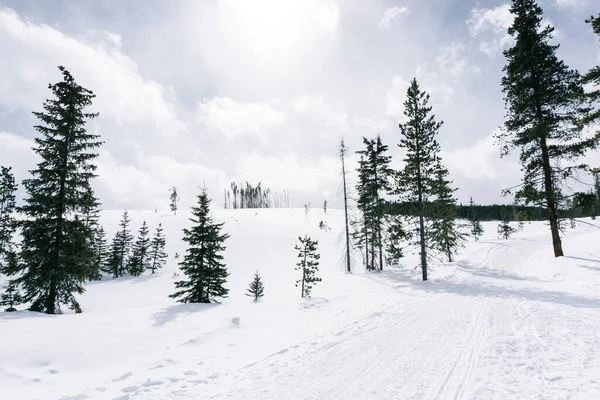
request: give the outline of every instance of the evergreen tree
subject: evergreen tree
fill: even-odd
[[[400,259],[404,257],[403,248],[400,243],[410,238],[406,230],[405,230],[400,216],[388,216],[387,230],[385,239],[386,261],[387,265],[397,265]]]
[[[402,200],[416,206],[415,214],[418,219],[418,227],[415,234],[420,250],[421,267],[423,281],[427,280],[427,251],[426,212],[425,205],[432,194],[432,179],[434,175],[437,157],[440,149],[435,137],[443,123],[436,121],[429,103],[429,95],[422,91],[414,78],[407,92],[407,98],[404,104],[407,121],[399,126],[401,130],[402,137],[398,145],[406,150],[406,155],[404,159],[405,168],[397,173],[394,193],[399,195]]]
[[[171,209],[175,216],[178,209],[178,204],[180,199],[177,190],[175,186],[173,186],[170,190],[170,211]]]
[[[13,238],[16,228],[16,223],[14,215],[16,204],[15,194],[17,187],[15,180],[10,167],[0,167],[0,273],[7,273],[9,268],[8,264],[11,256],[15,250],[15,245]]]
[[[341,163],[342,184],[344,205],[345,226],[344,228],[345,246],[345,250],[344,259],[346,266],[346,272],[349,273],[351,272],[351,264],[350,241],[349,221],[348,214],[348,197],[346,177],[346,172],[345,161],[347,154],[347,150],[343,138],[340,143],[339,156]]]
[[[95,254],[93,246],[93,230],[80,218],[96,199],[89,195],[90,180],[94,178],[96,167],[93,162],[97,156],[96,149],[102,145],[97,135],[89,134],[85,128],[86,121],[95,118],[97,114],[84,112],[92,103],[93,93],[77,84],[69,72],[63,67],[59,67],[64,80],[49,86],[55,98],[44,101],[44,112],[33,112],[42,123],[34,128],[43,135],[34,139],[35,145],[34,150],[42,159],[35,170],[31,171],[32,178],[23,182],[27,193],[24,206],[19,209],[26,216],[21,223],[22,229],[21,258],[23,269],[14,283],[24,289],[23,302],[31,303],[30,310],[51,314],[60,313],[63,304],[78,313],[82,311],[74,295],[84,293],[83,284],[89,277],[95,263]]]
[[[23,301],[22,297],[17,288],[13,280],[10,280],[5,287],[5,291],[0,297],[0,305],[7,307],[5,311],[8,312],[12,312],[17,311],[15,305],[21,304]]]
[[[593,89],[585,94],[585,98],[591,103],[600,103],[600,65],[594,67],[586,74],[582,78],[582,83],[585,85],[590,85]],[[587,115],[585,115],[582,121],[583,125],[590,125],[599,121],[600,121],[600,108],[596,108],[595,110],[591,110]],[[585,22],[591,24],[593,31],[600,37],[600,14],[596,17],[591,17]]]
[[[295,248],[298,252],[298,256],[300,259],[295,270],[300,270],[302,273],[302,278],[296,281],[296,287],[301,286],[301,297],[310,297],[311,290],[316,283],[322,281],[322,279],[315,276],[318,268],[320,256],[317,252],[317,248],[318,242],[311,240],[307,235],[303,238],[299,237],[300,245],[296,245]]]
[[[179,264],[182,270],[188,279],[176,282],[177,291],[168,297],[177,299],[182,303],[210,303],[218,297],[227,297],[228,289],[224,288],[228,274],[221,254],[225,249],[224,242],[230,235],[220,233],[224,223],[215,223],[210,216],[210,200],[204,188],[198,198],[198,206],[192,208],[193,218],[189,219],[194,225],[189,229],[184,229],[184,240],[189,246],[183,260]]]
[[[511,238],[512,234],[516,232],[515,228],[513,228],[510,224],[510,219],[507,212],[502,211],[502,217],[501,221],[498,226],[497,230],[498,234],[498,237],[502,239],[507,240]]]
[[[133,246],[133,249],[127,263],[127,269],[129,274],[133,276],[140,276],[150,265],[150,239],[148,238],[149,230],[145,220],[139,230],[137,239]]]
[[[113,278],[117,278],[123,276],[127,269],[127,261],[130,255],[133,238],[129,228],[130,220],[127,210],[125,210],[122,216],[122,218],[119,224],[120,229],[116,233],[112,243],[109,257],[106,268],[106,272],[112,274]]]
[[[325,215],[327,212],[327,200],[325,199],[323,203],[323,208]]]
[[[97,280],[102,279],[101,271],[105,271],[106,265],[108,261],[108,248],[105,231],[104,231],[103,227],[99,226],[94,232],[95,259],[95,265],[93,269],[96,273],[96,276],[90,279]]]
[[[254,275],[253,281],[250,284],[246,294],[247,296],[252,297],[254,301],[257,301],[264,296],[264,286],[262,282],[261,276],[257,273],[259,272],[257,270]]]
[[[554,29],[551,25],[542,26],[542,10],[534,0],[514,0],[510,11],[515,17],[513,24],[507,32],[516,39],[515,45],[504,52],[507,62],[502,83],[507,109],[507,116],[503,132],[497,136],[502,144],[502,155],[508,154],[516,148],[520,148],[520,159],[524,174],[522,183],[515,194],[515,200],[520,203],[533,204],[547,208],[555,257],[564,256],[559,231],[558,205],[561,185],[582,166],[568,163],[584,155],[588,149],[597,147],[599,138],[582,139],[578,120],[581,114],[581,100],[583,93],[579,74],[557,58],[556,52],[559,46],[551,44]]]
[[[440,159],[438,159],[434,173],[435,177],[432,182],[432,193],[436,199],[428,205],[432,210],[428,213],[431,217],[431,222],[428,234],[428,239],[431,248],[442,253],[448,258],[448,262],[452,262],[452,255],[456,253],[459,247],[461,247],[464,240],[464,234],[461,233],[456,222],[456,200],[453,195],[456,189],[450,187],[451,183],[447,178],[449,173],[447,169],[441,165]]]
[[[389,166],[392,157],[385,155],[389,147],[382,143],[379,135],[374,139],[362,139],[367,149],[356,152],[361,155],[361,161],[359,165],[359,181],[357,185],[358,198],[357,205],[363,216],[364,231],[367,250],[370,254],[370,263],[365,264],[368,270],[383,270],[383,242],[382,238],[383,220],[383,209],[386,202],[381,195],[391,189],[389,178],[392,172]]]
[[[475,210],[474,203],[471,196],[469,204],[469,216],[470,230],[471,234],[476,242],[481,237],[484,231],[480,220]]]
[[[166,262],[168,256],[166,252],[164,251],[166,243],[165,237],[163,235],[163,229],[161,223],[156,229],[155,234],[150,244],[150,254],[149,252],[150,262],[148,267],[153,275],[157,271],[155,270],[162,268]]]

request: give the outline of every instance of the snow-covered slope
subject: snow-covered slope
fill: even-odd
[[[568,257],[553,259],[550,246],[550,236],[543,223],[531,223],[511,241],[495,240],[496,223],[485,223],[486,235],[477,243],[469,242],[455,263],[432,268],[430,282],[421,282],[415,253],[403,260],[404,268],[370,274],[344,274],[338,237],[343,221],[341,212],[313,210],[306,216],[303,210],[216,210],[213,217],[226,223],[225,229],[231,236],[225,256],[231,275],[228,284],[230,295],[221,305],[179,305],[166,296],[173,292],[177,262],[172,255],[185,252],[181,229],[187,225],[189,214],[182,212],[175,216],[152,212],[131,212],[134,232],[145,219],[152,230],[160,222],[165,227],[169,264],[157,275],[90,283],[81,299],[84,314],[52,316],[23,312],[0,314],[0,398],[5,399],[505,399],[600,399],[600,230],[584,224],[567,232],[564,246]],[[294,287],[297,237],[306,233],[319,241],[322,282],[315,287],[312,299],[301,300],[299,288]],[[243,295],[256,269],[263,276],[267,296],[258,304]],[[117,227],[120,212],[106,211],[102,222],[110,237]],[[325,232],[316,227],[322,219],[333,229]]]

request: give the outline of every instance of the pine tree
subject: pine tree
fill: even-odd
[[[480,220],[475,210],[475,205],[471,196],[469,204],[469,222],[471,226],[470,233],[477,242],[482,235],[484,231]]]
[[[600,103],[600,65],[594,67],[586,74],[582,78],[582,84],[586,85],[590,85],[593,89],[585,93],[585,99],[591,103]],[[595,110],[590,109],[590,111],[582,120],[582,125],[591,125],[600,121],[600,109],[596,108]],[[600,14],[596,17],[589,17],[591,18],[585,21],[590,24],[594,32],[600,37]]]
[[[16,222],[14,216],[16,205],[16,199],[15,194],[17,187],[15,180],[10,167],[0,167],[0,273],[8,274],[10,258],[15,250],[15,244],[13,238],[16,228]]]
[[[145,270],[149,268],[150,262],[150,239],[148,238],[149,230],[145,220],[139,230],[137,239],[133,246],[133,249],[127,263],[127,269],[129,274],[133,276],[140,276]]]
[[[108,261],[108,248],[105,231],[104,231],[103,227],[99,226],[94,232],[95,262],[94,271],[97,271],[97,275],[91,279],[98,280],[102,279],[101,271],[105,271],[106,265]]]
[[[429,95],[422,91],[414,78],[407,92],[407,98],[404,104],[407,121],[399,125],[402,135],[399,147],[406,149],[405,168],[397,173],[394,193],[399,195],[401,200],[416,206],[415,214],[418,220],[418,227],[416,231],[417,244],[420,248],[420,256],[423,281],[427,280],[427,249],[426,212],[425,205],[432,194],[432,179],[434,175],[437,157],[440,148],[435,138],[443,122],[436,121],[429,103]]]
[[[346,272],[349,273],[351,272],[351,264],[350,241],[349,219],[348,216],[348,197],[346,177],[346,168],[345,161],[347,154],[347,150],[343,138],[340,143],[339,156],[341,163],[342,194],[343,194],[344,205],[345,227],[344,226],[345,248],[344,259],[346,266]]]
[[[0,305],[7,307],[5,311],[8,312],[12,312],[17,311],[15,305],[21,304],[23,301],[22,297],[17,288],[13,280],[10,280],[5,287],[5,291],[0,297]]]
[[[149,252],[150,262],[148,268],[153,275],[157,270],[163,267],[166,262],[168,256],[166,252],[164,251],[166,243],[165,237],[163,235],[163,231],[162,224],[158,224],[160,225],[156,228],[155,234],[150,244],[150,254]]]
[[[542,26],[543,12],[534,0],[514,0],[510,11],[515,17],[513,24],[507,32],[516,39],[515,45],[504,52],[507,62],[502,83],[508,115],[503,130],[498,136],[502,147],[502,155],[510,154],[515,148],[520,148],[520,159],[524,174],[522,182],[515,194],[515,200],[519,203],[532,204],[547,208],[555,257],[564,256],[559,230],[559,219],[558,212],[561,186],[567,178],[573,175],[583,165],[567,164],[584,155],[587,150],[598,146],[599,138],[581,139],[582,131],[578,121],[582,111],[581,102],[583,91],[579,74],[574,70],[569,69],[563,61],[558,59],[556,53],[559,46],[551,44],[554,29],[551,25]]]
[[[428,240],[432,249],[436,250],[444,254],[448,258],[448,262],[452,262],[452,255],[456,253],[459,247],[461,247],[464,240],[464,234],[461,233],[456,222],[456,200],[453,195],[456,190],[450,187],[452,182],[447,179],[449,173],[438,158],[434,174],[435,177],[432,182],[432,193],[436,199],[428,205],[431,209],[429,213],[431,220],[430,227],[428,233]]]
[[[177,299],[182,303],[210,303],[218,297],[227,297],[228,289],[224,288],[228,274],[221,254],[225,249],[224,242],[230,235],[220,233],[224,223],[215,223],[210,216],[210,200],[204,188],[198,198],[198,206],[192,208],[192,214],[194,218],[189,219],[193,224],[192,228],[184,230],[184,240],[189,246],[183,260],[179,264],[182,270],[188,279],[176,282],[177,291],[168,297]]]
[[[503,209],[501,213],[501,221],[498,226],[497,230],[499,239],[500,238],[506,240],[510,239],[512,235],[516,230],[510,224],[510,219],[507,213]]]
[[[120,229],[116,233],[112,243],[110,253],[105,272],[112,274],[113,278],[117,278],[123,276],[127,270],[127,266],[126,264],[130,254],[133,237],[129,229],[130,219],[127,210],[125,210],[122,216],[122,218],[119,224]]]
[[[178,209],[178,204],[180,199],[177,190],[175,186],[173,186],[170,190],[170,211],[171,209],[175,216]]]
[[[49,86],[55,98],[48,100],[44,104],[44,111],[33,113],[42,123],[34,128],[43,135],[35,140],[34,150],[42,159],[35,170],[31,171],[32,178],[23,182],[27,195],[24,206],[19,209],[26,216],[21,223],[22,229],[21,258],[23,269],[14,283],[24,289],[23,302],[31,303],[30,310],[51,314],[60,313],[63,304],[78,313],[82,311],[74,295],[84,293],[83,284],[89,277],[95,263],[95,254],[93,246],[93,231],[81,217],[96,199],[88,194],[96,167],[93,162],[97,157],[97,148],[101,146],[98,135],[88,134],[85,129],[86,121],[95,118],[97,114],[84,112],[92,103],[93,93],[77,84],[69,72],[63,67],[59,67],[64,80]]]
[[[296,287],[301,286],[301,297],[310,297],[311,290],[316,283],[322,281],[322,279],[315,276],[318,268],[320,256],[317,252],[317,248],[318,242],[311,240],[307,235],[303,238],[299,237],[300,245],[296,245],[295,248],[298,252],[298,256],[300,259],[295,270],[300,270],[302,273],[302,278],[296,281]]]
[[[405,230],[400,216],[395,215],[388,217],[387,229],[385,239],[386,261],[387,265],[397,265],[400,259],[404,257],[403,248],[400,243],[410,238],[408,232]]]
[[[323,203],[323,208],[325,215],[327,212],[327,200],[325,199]]]
[[[261,276],[257,273],[259,272],[257,270],[254,275],[253,281],[250,284],[246,294],[247,296],[252,297],[254,301],[257,301],[264,296],[264,286],[262,282]]]

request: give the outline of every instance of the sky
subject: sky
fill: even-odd
[[[12,166],[18,182],[40,161],[31,148],[36,134],[33,111],[40,111],[44,100],[51,96],[47,86],[62,79],[56,66],[64,65],[81,85],[93,91],[97,96],[90,110],[101,114],[87,126],[105,142],[100,152],[95,190],[105,209],[167,209],[169,187],[177,186],[183,209],[194,204],[200,187],[207,187],[217,206],[222,206],[223,191],[232,181],[258,183],[274,192],[288,191],[292,206],[320,205],[325,198],[332,207],[340,204],[338,145],[343,137],[351,152],[348,167],[353,173],[357,162],[354,152],[362,149],[362,138],[380,134],[393,159],[393,167],[402,168],[403,151],[398,146],[406,90],[413,77],[429,92],[436,117],[444,122],[439,134],[443,161],[449,170],[460,202],[467,203],[471,195],[480,204],[512,202],[501,196],[501,189],[520,183],[521,174],[516,155],[502,158],[492,136],[503,123],[504,103],[500,82],[505,61],[501,52],[513,43],[506,31],[512,22],[508,1],[482,0],[202,0],[104,0],[56,1],[0,0],[0,165]],[[540,0],[546,21],[556,27],[555,41],[561,45],[558,54],[570,67],[585,72],[600,62],[600,42],[584,19],[600,13],[598,0]],[[599,166],[600,155],[590,154],[587,161]]]

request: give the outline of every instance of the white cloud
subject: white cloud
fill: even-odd
[[[483,36],[479,45],[479,49],[489,57],[493,57],[501,52],[505,48],[512,43],[513,39],[507,32],[508,29],[512,24],[514,17],[510,12],[510,4],[504,4],[492,9],[482,8],[474,8],[471,12],[471,17],[467,22],[471,36],[476,37]]]
[[[392,80],[391,87],[389,87],[385,94],[385,115],[401,120],[403,118],[404,108],[404,102],[406,98],[406,94],[410,83],[402,77],[396,75]]]
[[[403,6],[402,7],[398,6],[394,6],[385,10],[384,14],[380,21],[379,26],[382,28],[387,29],[391,27],[391,24],[394,19],[402,15],[408,14],[409,10],[407,7]]]
[[[257,136],[265,143],[272,128],[285,122],[285,116],[273,109],[269,104],[263,103],[245,103],[237,102],[229,98],[216,97],[211,99],[206,99],[200,102],[197,107],[197,117],[201,125],[214,132],[223,133],[229,141],[235,140],[238,136],[253,135]]]

